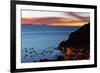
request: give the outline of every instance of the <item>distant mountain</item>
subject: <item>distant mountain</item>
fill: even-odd
[[[90,47],[90,23],[86,24],[74,32],[71,33],[68,39],[69,40],[62,41],[58,47],[59,48],[61,49],[62,47],[67,48],[67,47],[80,48],[84,48],[89,49]]]

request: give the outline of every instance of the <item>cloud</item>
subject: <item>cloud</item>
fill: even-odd
[[[47,17],[43,18],[33,19],[33,22],[36,23],[36,22],[41,24],[45,24],[56,23],[64,22],[68,21],[64,18],[58,17]]]
[[[31,12],[27,13],[29,12],[23,12],[22,17],[21,23],[24,24],[40,25],[44,25],[59,26],[68,26],[66,25],[71,26],[69,25],[73,26],[71,25],[75,26],[73,25],[78,26],[79,26],[84,24],[88,22],[89,22],[90,18],[89,17],[89,13],[79,12],[81,13],[77,12],[49,12],[35,11],[41,14],[34,13],[33,14],[31,10]],[[29,16],[28,15],[30,16],[25,18],[24,15],[27,16],[25,15]],[[35,12],[34,10],[33,12]],[[39,16],[40,14],[40,18]]]

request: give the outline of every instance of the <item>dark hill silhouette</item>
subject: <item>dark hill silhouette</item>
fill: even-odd
[[[71,33],[68,39],[69,40],[62,41],[58,47],[58,49],[60,49],[64,54],[64,55],[63,59],[66,60],[76,60],[89,59],[90,57],[90,23],[86,24],[85,25],[81,27],[77,30],[76,31]]]
[[[71,33],[68,39],[69,40],[62,41],[59,46],[60,47],[75,47],[76,48],[85,47],[89,49],[90,41],[90,23],[89,23],[87,24],[86,24],[74,32]]]

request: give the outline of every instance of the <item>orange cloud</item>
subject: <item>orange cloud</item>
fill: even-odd
[[[22,18],[21,20],[21,24],[32,24],[33,22],[32,18]]]
[[[81,22],[74,22],[62,23],[56,23],[48,24],[51,26],[84,26],[82,25],[89,23],[87,22],[83,22],[85,21]]]
[[[81,26],[89,22],[89,20],[80,20],[69,18],[55,17],[43,17],[45,18],[41,17],[43,18],[22,18],[21,20],[21,24],[26,24],[39,25],[43,25],[56,26]]]

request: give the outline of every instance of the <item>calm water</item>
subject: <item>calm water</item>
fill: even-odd
[[[58,56],[62,56],[63,54],[57,49],[56,48],[60,43],[61,41],[66,40],[67,40],[71,32],[72,32],[78,29],[80,27],[65,27],[49,26],[38,26],[26,25],[22,25],[22,31],[21,36],[22,34],[22,39],[21,43],[22,42],[21,57],[21,61],[22,63],[31,62],[35,62],[33,61],[37,62],[41,60],[47,59],[48,60],[53,60],[57,58]]]

